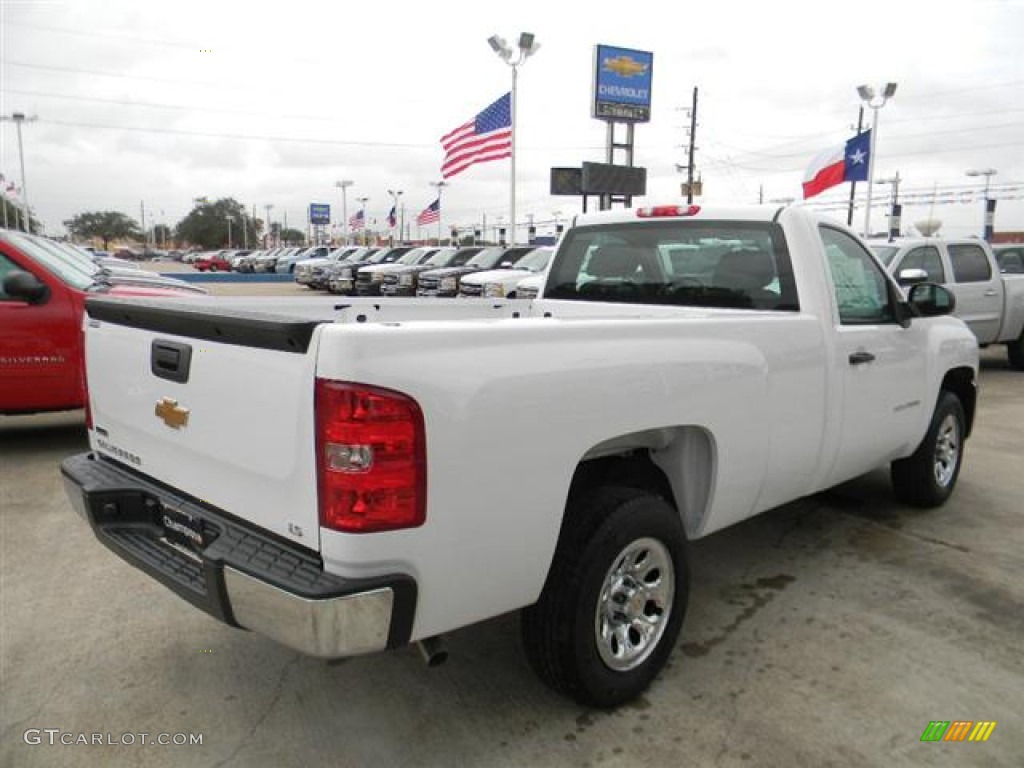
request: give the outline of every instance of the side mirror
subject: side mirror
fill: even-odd
[[[897,281],[901,286],[914,285],[928,281],[928,275],[926,271],[919,268],[908,268],[900,271],[897,277]]]
[[[30,304],[38,304],[43,302],[49,297],[50,291],[49,287],[34,275],[26,271],[14,270],[7,274],[3,281],[3,291],[8,296],[25,301]]]
[[[925,282],[914,285],[908,293],[907,301],[915,310],[920,317],[931,317],[952,314],[955,309],[956,303],[954,294],[939,284]]]
[[[514,265],[512,261],[505,261],[500,263],[500,268],[510,268]]]

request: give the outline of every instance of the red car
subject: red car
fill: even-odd
[[[173,288],[116,280],[97,268],[82,265],[69,256],[62,258],[56,249],[47,248],[36,238],[5,230],[0,232],[0,387],[0,414],[69,410],[86,406],[86,393],[83,366],[83,316],[85,300],[90,295],[162,297],[196,297],[196,293]]]
[[[213,272],[222,271],[231,271],[231,265],[229,261],[219,254],[198,259],[193,265],[198,271],[209,271]]]

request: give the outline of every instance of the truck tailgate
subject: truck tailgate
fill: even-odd
[[[91,299],[87,304],[86,367],[93,427],[90,437],[93,450],[208,505],[313,550],[319,550],[314,427],[315,330],[318,321],[163,302],[148,305]]]

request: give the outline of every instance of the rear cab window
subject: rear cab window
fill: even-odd
[[[765,310],[799,311],[799,302],[790,257],[781,227],[775,222],[695,221],[669,221],[655,222],[626,222],[578,227],[567,234],[548,277],[544,295],[552,299]]]
[[[979,245],[968,244],[951,244],[947,247],[955,281],[959,283],[980,282],[987,282],[992,279],[992,271],[990,262],[983,248]]]

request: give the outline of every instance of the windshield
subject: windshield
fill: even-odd
[[[429,251],[424,248],[415,248],[404,255],[395,263],[406,265],[413,265],[419,263]]]
[[[892,261],[896,253],[899,251],[899,247],[886,245],[871,245],[870,247],[876,256],[881,260],[884,265],[888,266]]]
[[[457,252],[455,250],[447,249],[441,249],[431,256],[424,264],[426,266],[438,267],[447,266]]]
[[[52,253],[58,258],[77,268],[94,279],[106,271],[92,259],[61,243],[37,236],[31,236],[34,243]]]
[[[490,268],[496,266],[506,249],[497,247],[495,248],[487,248],[479,253],[466,263],[466,266],[485,268]]]
[[[546,298],[629,303],[773,310],[795,310],[799,308],[793,271],[782,230],[775,222],[700,222],[671,220],[660,222],[628,222],[579,228],[569,233],[549,274],[544,293]]]
[[[0,236],[32,259],[38,264],[66,284],[81,290],[85,290],[93,284],[93,272],[87,272],[68,259],[62,258],[41,245],[39,240],[15,233],[7,230]]]
[[[525,256],[515,264],[515,269],[523,269],[535,272],[543,270],[547,265],[553,252],[550,248],[539,248]]]

